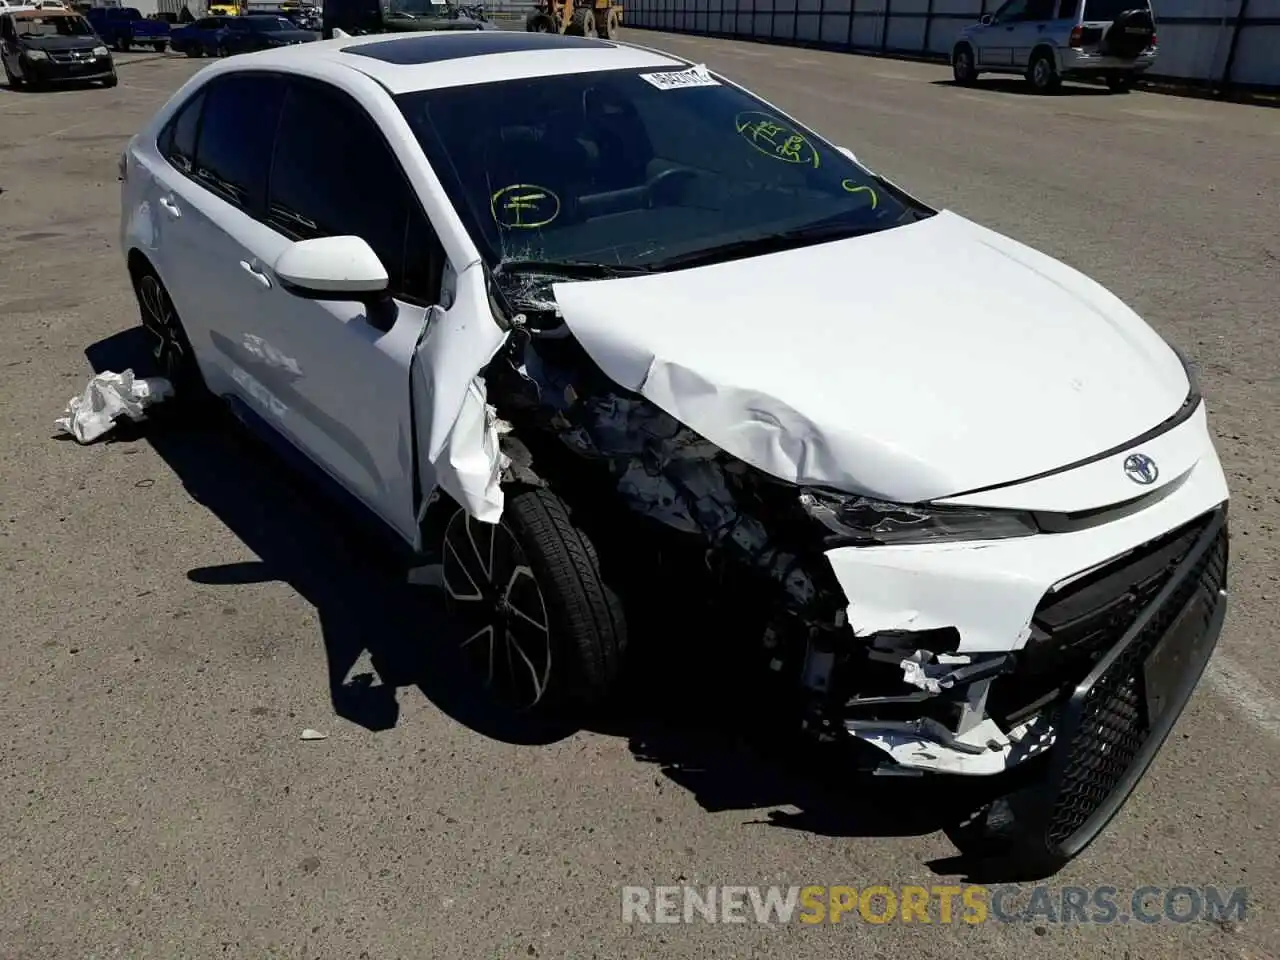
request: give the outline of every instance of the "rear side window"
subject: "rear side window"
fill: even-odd
[[[443,254],[398,161],[378,128],[362,107],[341,93],[320,84],[292,81],[284,101],[273,160],[267,223],[291,239],[307,239],[324,236],[351,235],[362,237],[378,255],[389,273],[392,293],[428,304],[436,302]]]
[[[1079,0],[1061,0],[1058,10],[1057,18],[1062,20],[1075,19],[1079,3]]]
[[[1113,21],[1123,13],[1132,10],[1149,10],[1149,4],[1144,0],[1085,0],[1085,6],[1082,19],[1089,22]]]
[[[201,91],[185,104],[167,126],[159,141],[160,148],[170,163],[186,175],[194,175],[196,142],[205,94]]]
[[[273,140],[280,114],[284,85],[279,78],[271,75],[244,73],[216,80],[207,88],[196,150],[196,178],[209,189],[253,216],[265,211],[267,186]]]
[[[1026,11],[1025,19],[1034,21],[1049,20],[1053,19],[1055,10],[1056,0],[1029,0]]]

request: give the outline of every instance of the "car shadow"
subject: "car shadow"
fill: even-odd
[[[191,422],[161,404],[144,424],[121,421],[103,442],[147,442],[180,479],[190,496],[227,526],[260,559],[192,569],[187,577],[198,584],[229,587],[276,581],[286,583],[317,610],[334,713],[374,732],[389,729],[399,721],[397,690],[415,687],[445,714],[485,736],[515,744],[553,743],[574,731],[536,724],[498,710],[459,677],[466,675],[456,651],[459,640],[434,589],[411,585],[394,557],[244,431],[217,413]],[[764,700],[751,695],[750,682],[735,677],[734,636],[708,643],[670,630],[634,660],[627,684],[609,708],[608,718],[586,729],[626,740],[636,761],[654,766],[656,783],[682,787],[707,811],[757,811],[746,823],[837,837],[919,836],[935,832],[959,813],[934,784],[922,791],[922,781],[852,774],[853,762],[833,761],[832,749],[797,743],[790,724],[775,723]],[[95,372],[132,368],[138,376],[155,375],[145,332],[136,327],[90,346],[85,352]],[[964,864],[946,861],[945,873],[964,872]]]
[[[1001,94],[1036,97],[1113,96],[1109,88],[1066,82],[1054,91],[1049,93],[1040,93],[1033,88],[1030,83],[1019,77],[1001,76],[999,77],[979,78],[975,83],[966,85],[957,83],[954,79],[943,79],[930,81],[930,85]]]

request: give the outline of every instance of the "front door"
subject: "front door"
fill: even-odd
[[[982,32],[982,39],[978,55],[980,65],[991,67],[1008,67],[1012,65],[1013,32],[1027,5],[1027,0],[1008,0],[994,13],[992,22]]]
[[[256,377],[289,412],[286,417],[294,441],[308,456],[405,538],[416,546],[415,447],[410,386],[410,365],[438,295],[444,254],[395,155],[363,108],[335,87],[294,77],[289,82],[276,135],[265,221],[272,237],[257,248],[246,275],[251,293]],[[368,242],[387,269],[397,314],[388,322],[370,318],[362,304],[302,299],[282,290],[270,266],[289,243],[322,236],[357,235]]]

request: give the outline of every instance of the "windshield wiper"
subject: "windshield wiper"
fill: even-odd
[[[578,261],[507,260],[499,263],[494,269],[494,274],[499,276],[505,274],[526,274],[555,276],[573,279],[598,279],[639,275],[652,272],[648,266],[635,266]]]
[[[817,243],[860,236],[881,231],[885,226],[857,227],[849,224],[819,223],[797,228],[729,242],[656,261],[650,264],[649,268],[656,271],[707,265],[810,245]]]

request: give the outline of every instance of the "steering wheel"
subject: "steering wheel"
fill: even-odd
[[[664,169],[648,179],[644,186],[647,207],[652,208],[670,203],[675,199],[678,192],[686,183],[698,176],[697,171],[684,167]]]

